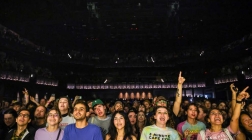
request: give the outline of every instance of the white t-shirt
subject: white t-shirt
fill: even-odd
[[[64,117],[62,117],[62,121],[60,122],[59,126],[63,131],[67,125],[71,124],[76,122],[76,121],[72,115],[71,113],[70,116],[68,115]]]
[[[143,131],[142,131],[140,140],[180,140],[180,138],[176,130],[173,129],[169,127],[164,128],[160,128],[155,125],[150,125],[152,126],[148,126],[144,127]]]

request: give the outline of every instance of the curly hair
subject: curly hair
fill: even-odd
[[[132,140],[132,128],[128,117],[126,113],[123,112],[125,111],[115,111],[112,116],[111,119],[109,130],[108,135],[110,136],[110,140],[116,140],[116,139],[118,135],[117,128],[115,127],[114,120],[116,115],[118,114],[122,115],[125,121],[124,131],[124,135],[123,140]]]
[[[157,108],[163,108],[167,109],[168,114],[169,118],[170,119],[166,122],[166,126],[168,127],[172,127],[170,128],[176,129],[175,126],[175,122],[173,118],[174,117],[171,112],[171,110],[166,107],[158,106],[156,107],[155,107],[153,112],[154,112],[153,116],[150,117],[150,122],[151,124],[155,124],[156,122],[155,118],[154,120],[154,115],[155,115],[157,110],[159,109]]]

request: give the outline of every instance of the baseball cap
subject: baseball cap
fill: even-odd
[[[165,97],[161,96],[159,96],[158,98],[157,96],[156,102],[158,102],[162,100],[168,101],[167,100]]]
[[[97,99],[93,101],[92,104],[92,108],[97,105],[99,104],[103,104],[101,105],[105,104],[99,99]]]

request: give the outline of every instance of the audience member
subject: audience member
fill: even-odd
[[[64,131],[59,128],[59,123],[61,122],[62,118],[59,110],[54,108],[50,110],[46,116],[46,118],[47,126],[43,128],[38,129],[35,134],[35,140],[61,140],[63,139]]]
[[[132,133],[132,128],[129,119],[125,113],[122,111],[120,110],[113,113],[110,125],[108,134],[106,136],[105,140],[137,140],[135,136]]]
[[[88,105],[82,100],[79,100],[75,102],[73,114],[75,119],[76,119],[76,123],[67,125],[64,131],[64,133],[63,140],[103,140],[101,129],[97,126],[93,124],[87,122],[86,117],[86,113],[89,109]]]
[[[34,128],[30,127],[28,127],[28,123],[32,122],[31,121],[30,117],[30,113],[29,110],[25,109],[21,109],[19,113],[18,112],[18,117],[16,118],[17,126],[17,127],[9,131],[5,139],[6,140],[15,140],[19,139],[26,140],[33,140],[34,138],[35,132],[36,130]]]

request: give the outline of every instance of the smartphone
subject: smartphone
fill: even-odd
[[[55,97],[55,94],[52,94],[51,97]]]
[[[82,96],[79,96],[79,99],[82,99]]]

